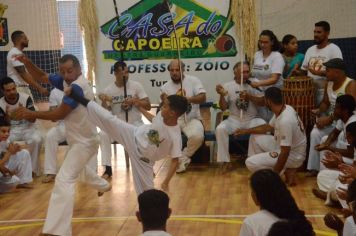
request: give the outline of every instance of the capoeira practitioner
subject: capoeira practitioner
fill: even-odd
[[[143,87],[139,82],[129,79],[129,75],[128,68],[125,62],[119,61],[114,64],[115,82],[104,89],[102,93],[100,93],[99,98],[102,102],[102,106],[110,111],[120,119],[136,126],[143,125],[142,114],[137,107],[141,107],[146,110],[150,110],[151,106],[150,101]],[[111,145],[112,141],[108,135],[102,131],[99,133],[100,137],[100,143],[102,164],[105,168],[105,171],[101,177],[108,179],[112,176],[111,159]],[[124,82],[126,80],[126,92],[127,96],[125,99]],[[126,121],[126,113],[128,113],[127,119]]]
[[[239,61],[234,67],[234,80],[226,83],[223,86],[219,84],[216,87],[216,91],[220,96],[219,103],[220,107],[223,111],[229,109],[230,113],[228,118],[220,123],[216,128],[217,150],[217,161],[224,163],[223,168],[227,170],[231,169],[229,150],[229,135],[234,133],[233,132],[237,129],[251,128],[266,123],[263,119],[257,117],[257,109],[254,103],[250,101],[245,101],[240,98],[240,91],[246,90],[250,94],[256,94],[257,90],[246,84],[246,82],[249,78],[250,69],[248,63],[244,62],[242,67]],[[243,70],[243,86],[241,86],[241,70]],[[240,116],[241,109],[243,112],[242,118]]]
[[[176,172],[179,173],[185,172],[186,168],[191,161],[191,158],[203,143],[204,139],[204,128],[201,119],[200,109],[199,104],[206,102],[206,92],[200,80],[196,77],[184,73],[185,67],[184,63],[177,59],[175,59],[170,62],[168,69],[169,70],[171,79],[161,87],[161,99],[163,100],[166,96],[175,94],[185,96],[190,104],[187,113],[181,117],[178,121],[183,133],[187,136],[187,145],[182,152],[182,156],[179,161],[179,166]]]
[[[21,120],[13,119],[12,115],[11,115],[14,110],[20,106],[23,106],[29,109],[34,111],[35,109],[33,101],[28,94],[22,93],[17,91],[17,87],[15,83],[12,79],[8,77],[1,78],[1,88],[4,95],[0,100],[0,117],[5,117],[9,120],[11,124],[11,128],[9,140],[13,142],[16,141],[22,141],[26,142],[29,151],[31,155],[32,171],[36,176],[40,176],[41,171],[40,164],[40,152],[42,144],[42,136],[40,131],[35,123],[36,119],[30,120]]]
[[[173,177],[178,165],[178,159],[182,154],[181,130],[178,124],[178,118],[187,111],[188,102],[185,97],[177,95],[170,95],[163,100],[163,104],[159,113],[155,117],[141,107],[139,107],[140,111],[153,123],[137,127],[127,123],[119,119],[103,108],[96,103],[83,97],[78,93],[76,88],[72,86],[71,96],[78,102],[85,106],[87,110],[87,117],[91,122],[97,126],[120,144],[122,144],[129,155],[132,166],[132,171],[136,192],[139,194],[146,190],[154,188],[153,177],[153,166],[155,162],[169,156],[172,160],[166,177],[161,185],[162,189],[167,190],[169,185],[169,181]]]
[[[312,111],[315,115],[319,116],[316,121],[316,124],[313,128],[310,134],[310,145],[307,168],[309,172],[305,175],[311,177],[316,176],[320,168],[320,154],[318,150],[313,147],[321,143],[321,140],[324,136],[329,134],[335,127],[336,123],[332,113],[334,110],[336,98],[341,95],[348,94],[352,95],[356,100],[356,81],[346,76],[345,69],[346,71],[346,63],[342,59],[338,58],[334,58],[323,64],[326,68],[326,83],[324,91],[324,96],[322,101],[317,109],[313,109]]]
[[[73,211],[75,189],[75,185],[80,173],[83,171],[85,182],[97,190],[101,193],[111,190],[111,185],[104,179],[99,177],[93,169],[87,164],[92,157],[97,155],[98,143],[96,127],[88,119],[86,109],[68,96],[64,96],[61,105],[54,110],[36,112],[28,110],[22,107],[15,112],[15,117],[26,119],[32,119],[59,120],[64,119],[66,134],[66,139],[69,145],[69,149],[67,153],[64,161],[56,177],[53,191],[50,200],[46,219],[42,233],[56,235],[71,235],[71,222]],[[88,82],[82,75],[79,61],[75,56],[67,54],[60,58],[59,65],[60,74],[56,75],[50,75],[46,74],[33,64],[29,59],[24,56],[17,58],[25,64],[27,69],[38,76],[32,76],[44,83],[50,83],[57,88],[61,90],[70,86],[77,89],[82,96],[88,99],[93,99],[94,95]]]
[[[30,154],[27,150],[22,148],[20,144],[14,143],[8,143],[8,139],[10,134],[10,123],[4,119],[0,117],[0,193],[6,192],[16,187],[31,188],[30,182],[32,182],[32,173],[31,158]]]
[[[313,189],[314,196],[327,200],[325,204],[329,205],[332,204],[332,199],[336,200],[333,193],[335,193],[336,187],[340,173],[338,167],[341,163],[345,163],[349,165],[353,164],[354,154],[354,147],[347,142],[347,126],[351,123],[356,122],[356,116],[354,113],[356,107],[356,103],[354,99],[351,95],[341,95],[336,100],[336,105],[334,111],[334,116],[338,118],[336,126],[329,136],[323,137],[321,144],[315,147],[320,150],[320,154],[322,159],[320,164],[321,170],[317,177],[317,181],[319,189]],[[333,160],[334,155],[330,155],[329,151],[340,154],[338,159]]]
[[[283,173],[286,169],[286,181],[288,185],[295,185],[294,177],[297,168],[300,167],[305,159],[306,153],[306,138],[303,125],[296,111],[290,106],[285,104],[283,100],[282,92],[279,88],[271,87],[265,91],[265,104],[274,114],[269,123],[249,129],[239,129],[234,133],[238,135],[245,134],[264,134],[268,132],[274,132],[274,136],[270,135],[253,135],[250,137],[249,146],[248,157],[245,162],[247,167],[250,171],[254,172],[260,169],[270,168],[279,173]]]

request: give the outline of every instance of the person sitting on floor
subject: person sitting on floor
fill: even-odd
[[[0,182],[0,193],[7,192],[16,187],[31,188],[32,176],[31,157],[28,151],[22,147],[19,143],[8,143],[8,139],[10,134],[10,123],[4,119],[0,119]]]

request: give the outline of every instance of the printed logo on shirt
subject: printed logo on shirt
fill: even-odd
[[[309,66],[310,67],[316,71],[320,71],[325,69],[323,65],[323,63],[327,60],[325,59],[327,58],[323,57],[317,56],[319,57],[311,57],[308,64]]]
[[[270,157],[275,158],[276,158],[280,155],[276,152],[269,152]]]
[[[236,91],[235,93],[239,95],[238,96],[235,102],[236,107],[240,110],[242,110],[247,111],[249,104],[249,102],[245,100],[240,99],[239,96],[240,91]]]
[[[119,95],[121,96],[112,96],[112,103],[114,104],[118,104],[123,102],[125,98],[124,99],[124,95]],[[131,98],[134,96],[130,95],[127,95],[127,98]]]
[[[269,69],[269,65],[267,63],[264,67],[264,70],[268,70]]]
[[[164,139],[160,140],[158,131],[156,130],[152,130],[151,128],[147,134],[148,139],[152,145],[153,144],[157,146],[155,147],[159,147],[160,143],[161,143],[165,140]]]

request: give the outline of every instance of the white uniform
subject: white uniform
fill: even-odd
[[[44,170],[44,174],[51,174],[55,175],[57,172],[57,154],[58,144],[66,140],[65,133],[65,129],[64,120],[59,120],[57,125],[53,127],[47,132],[45,142],[45,149]],[[49,98],[49,107],[55,107],[59,106],[62,102],[63,96],[63,92],[55,87],[51,92]]]
[[[15,55],[23,54],[23,52],[18,49],[19,48],[14,47],[12,48],[11,48],[7,55],[7,76],[13,79],[15,83],[17,86],[17,91],[20,92],[25,93],[31,96],[32,96],[28,85],[22,78],[15,68],[16,67],[24,66],[24,64],[18,60],[15,59],[14,56]]]
[[[217,152],[217,162],[230,162],[229,147],[229,137],[236,129],[240,128],[244,129],[253,127],[266,123],[263,119],[257,117],[257,109],[255,105],[251,102],[245,102],[241,100],[239,95],[240,91],[244,90],[251,94],[255,94],[257,90],[244,83],[241,89],[241,85],[234,80],[229,82],[225,83],[223,87],[229,93],[224,97],[228,104],[228,108],[230,112],[228,119],[221,122],[216,128]],[[242,119],[240,116],[240,113],[242,109],[243,113]],[[252,78],[251,81],[255,81]]]
[[[343,232],[343,236],[356,236],[356,226],[355,221],[352,215],[348,217],[347,217],[344,223]]]
[[[31,155],[32,167],[32,171],[38,176],[40,175],[41,171],[39,156],[42,143],[42,136],[36,124],[33,123],[26,120],[10,120],[11,126],[9,141],[13,142],[14,141],[25,141],[29,148]],[[10,117],[12,111],[19,107],[20,104],[25,107],[31,110],[35,110],[33,102],[30,96],[26,94],[22,93],[18,93],[18,98],[15,104],[11,104],[6,101],[5,97],[0,98],[0,116],[4,116],[8,107],[10,113]]]
[[[282,76],[285,64],[283,57],[280,53],[276,51],[272,51],[270,55],[266,58],[263,57],[263,52],[260,50],[255,53],[254,58],[254,64],[251,71],[252,76],[260,80],[265,80],[271,77],[272,74],[280,74],[278,81],[274,84],[269,86],[265,86],[259,87],[264,91],[270,87],[277,87],[282,88],[283,80]],[[258,110],[260,116],[267,122],[269,121],[273,114],[265,107],[259,107]]]
[[[136,193],[139,194],[146,190],[154,188],[153,177],[153,168],[154,162],[165,158],[168,156],[171,158],[176,158],[180,157],[182,153],[181,148],[182,147],[180,130],[179,125],[171,126],[164,124],[163,119],[160,113],[153,119],[152,124],[142,125],[140,127],[136,127],[121,120],[94,102],[89,102],[87,107],[88,117],[92,122],[120,144],[122,144],[129,155],[132,166],[132,171]]]
[[[313,79],[317,89],[318,89],[316,99],[317,105],[318,103],[319,105],[322,100],[324,92],[324,87],[323,87],[325,79],[325,77],[312,74],[308,69],[310,67],[314,68],[314,70],[318,71],[322,71],[326,69],[324,65],[323,64],[331,59],[336,58],[341,58],[342,60],[342,53],[340,49],[336,44],[330,43],[325,47],[321,49],[318,49],[316,45],[311,46],[306,52],[304,60],[302,64],[303,71],[304,70],[308,71],[307,75]]]
[[[69,145],[69,150],[68,150],[64,161],[56,177],[55,183],[50,200],[46,219],[42,233],[71,236],[71,222],[73,211],[75,188],[75,184],[79,175],[83,170],[85,182],[98,191],[105,191],[111,186],[107,181],[99,177],[93,169],[87,164],[91,158],[97,155],[98,145],[98,137],[96,128],[88,119],[86,109],[67,96],[63,96],[63,103],[69,105],[73,110],[65,117],[64,121],[66,133],[66,139]],[[87,80],[80,76],[70,85],[81,91],[86,98],[93,100],[94,96]],[[59,75],[50,75],[50,82],[56,87],[61,90],[65,87],[69,86]]]
[[[337,196],[335,191],[336,191],[338,185],[343,185],[339,182],[338,178],[341,173],[340,170],[328,169],[320,162],[320,171],[317,177],[317,182],[319,189],[327,193],[326,205],[330,202],[330,199],[336,200]],[[346,129],[347,125],[356,121],[356,115],[352,115],[345,124],[340,118],[337,123],[335,128],[340,131],[337,142],[334,142],[333,145],[340,149],[347,149],[348,145],[346,138]],[[350,165],[353,163],[353,159],[348,158],[343,156],[343,162]],[[325,150],[320,152],[321,160],[325,157]],[[322,143],[326,141],[327,136],[323,136]],[[356,153],[354,153],[354,157],[356,157]]]
[[[196,151],[201,145],[204,139],[204,128],[201,119],[200,108],[199,104],[191,104],[191,110],[186,113],[186,115],[182,115],[178,121],[183,133],[188,137],[187,145],[183,151],[182,158],[190,158]],[[184,75],[182,86],[186,97],[190,97],[195,96],[202,93],[206,93],[206,92],[200,80],[194,76],[188,75]],[[180,92],[181,88],[180,82],[177,84],[170,80],[161,87],[161,92],[170,95],[176,94]]]
[[[15,185],[21,184],[28,183],[32,182],[32,176],[31,157],[28,151],[24,149],[11,156],[9,160],[5,163],[5,167],[16,175],[10,176],[4,176],[0,171],[0,193],[7,192],[17,186]],[[0,144],[0,153],[6,152],[7,147],[7,142],[3,141]]]
[[[308,161],[307,168],[309,170],[319,170],[320,168],[320,152],[316,150],[315,151],[315,146],[321,143],[322,142],[322,138],[332,132],[336,124],[334,122],[333,124],[326,127],[322,129],[318,129],[315,124],[310,134],[310,145]],[[345,94],[346,92],[346,88],[349,83],[353,79],[347,78],[346,79],[343,84],[340,88],[334,91],[332,88],[333,86],[333,82],[328,82],[327,87],[327,94],[330,104],[327,114],[328,115],[332,114],[334,111],[335,106],[337,97]]]
[[[103,93],[111,97],[112,97],[112,108],[111,112],[115,115],[121,120],[125,121],[126,117],[125,111],[120,108],[124,100],[124,87],[118,87],[115,83],[104,89]],[[101,151],[102,165],[107,166],[111,166],[111,144],[112,140],[110,138],[105,132],[102,131],[99,133],[100,137],[100,145]],[[127,97],[129,98],[138,97],[139,99],[143,99],[148,97],[142,86],[139,82],[128,80],[126,84],[127,92]],[[134,106],[128,111],[128,123],[132,124],[136,126],[139,126],[143,124],[141,112]]]
[[[240,230],[240,236],[266,236],[269,231],[272,225],[276,222],[280,220],[280,219],[268,211],[266,210],[261,210],[259,211],[246,217],[244,220]]]
[[[281,146],[286,146],[291,147],[289,155],[286,163],[283,169],[290,168],[296,168],[300,167],[305,159],[306,153],[306,138],[303,125],[296,111],[290,105],[285,105],[286,107],[278,117],[274,115],[269,123],[274,129],[274,137],[270,135],[251,135],[249,143],[249,158],[246,159],[246,165],[249,170],[253,172],[262,169],[269,168],[273,168],[277,162]]]

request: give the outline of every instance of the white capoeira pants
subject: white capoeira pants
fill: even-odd
[[[242,122],[230,116],[228,119],[222,121],[216,128],[215,135],[216,133],[217,147],[217,162],[230,162],[229,145],[229,135],[233,134],[236,130],[237,129],[243,129],[255,127],[264,124],[265,122],[263,119],[259,118],[255,118],[251,120]]]
[[[348,206],[345,200],[339,198],[337,194],[336,195],[336,190],[339,188],[347,189],[348,188],[348,184],[342,184],[339,179],[339,175],[342,174],[339,170],[329,169],[324,169],[319,172],[317,177],[317,181],[318,187],[322,191],[327,193],[327,198],[325,202],[325,204],[330,204],[331,200],[338,201],[339,201],[343,208],[348,208]]]
[[[153,169],[154,161],[150,160],[148,162],[144,161],[144,156],[141,155],[137,147],[135,139],[135,131],[137,127],[133,125],[126,123],[110,113],[99,105],[94,102],[89,102],[87,108],[89,116],[88,117],[92,123],[108,134],[112,139],[123,145],[126,151],[128,152],[132,167],[132,173],[136,192],[138,195],[144,191],[154,188],[153,175]]]
[[[101,164],[104,166],[111,166],[111,159],[112,155],[111,148],[111,144],[113,141],[114,140],[110,138],[108,134],[103,131],[101,131],[99,132],[100,140],[101,158]],[[141,125],[143,125],[143,123],[142,121],[138,121],[133,124],[133,125],[137,127]]]
[[[94,157],[96,157],[98,148],[98,143],[96,139],[91,143],[78,143],[70,144],[64,161],[56,177],[54,187],[51,196],[47,213],[47,215],[43,230],[43,233],[68,236],[72,235],[71,228],[71,221],[73,212],[75,189],[75,185],[80,174],[84,175],[84,182],[99,191],[103,191],[107,190],[110,184],[104,179],[98,176],[95,170],[92,169],[89,164]]]
[[[57,156],[58,144],[65,141],[66,140],[65,133],[65,127],[63,122],[61,122],[56,125],[58,126],[53,127],[47,132],[45,142],[45,149],[44,170],[44,174],[57,174]]]
[[[4,166],[16,175],[10,176],[3,176],[1,172],[0,173],[0,193],[6,192],[9,191],[15,187],[19,184],[29,183],[32,182],[32,173],[31,158],[30,153],[26,150],[25,149],[18,152],[14,155],[13,154]]]
[[[274,136],[270,135],[251,135],[249,142],[248,157],[245,162],[246,166],[251,172],[255,172],[261,169],[273,169],[273,168],[277,162],[280,151],[280,148],[275,141]],[[287,168],[297,168],[301,166],[306,156],[297,159],[299,160],[292,160],[289,156],[282,172]],[[272,153],[277,153],[277,156],[272,155]]]
[[[330,134],[334,128],[334,126],[328,126],[323,129],[319,129],[315,126],[314,126],[310,134],[310,146],[308,159],[307,168],[309,170],[317,170],[317,172],[320,168],[320,152],[316,150],[315,151],[315,146],[321,143],[322,138],[325,136]]]
[[[25,141],[28,147],[29,151],[31,155],[32,171],[37,175],[35,176],[40,176],[41,172],[40,158],[39,157],[41,147],[42,143],[42,136],[39,130],[37,130],[34,126],[33,128],[23,129],[11,129],[10,134],[9,140],[12,142],[15,141]]]
[[[199,148],[202,144],[204,140],[204,129],[203,125],[201,121],[197,119],[192,119],[188,122],[184,122],[184,120],[179,119],[178,122],[181,128],[182,132],[186,135],[187,139],[187,146],[183,149],[182,154],[182,158],[188,157],[189,158],[194,155],[194,154]]]

